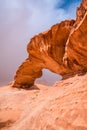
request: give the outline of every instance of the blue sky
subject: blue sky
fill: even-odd
[[[28,41],[29,43],[30,38],[34,36],[34,35],[46,30],[47,29],[53,25],[63,20],[68,19],[75,18],[76,7],[80,4],[81,0],[0,0],[0,62],[0,85],[7,83],[10,81],[12,81],[16,70],[21,63],[26,59],[28,54],[27,53],[26,48]],[[47,72],[45,70],[45,78]],[[52,77],[55,78],[55,76]]]
[[[76,5],[82,1],[80,0],[63,0],[62,4],[59,6],[59,7],[67,10],[70,5],[72,5],[72,3],[76,4]]]

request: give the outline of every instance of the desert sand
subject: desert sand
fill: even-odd
[[[40,84],[37,84],[29,89],[29,90],[13,88],[12,89],[11,85],[5,86],[0,88],[0,130],[87,130],[87,74],[83,75],[76,75],[73,77],[63,80],[57,82],[52,86],[48,87]]]

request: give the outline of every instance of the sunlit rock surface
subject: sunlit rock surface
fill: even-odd
[[[74,31],[69,37],[68,41],[67,42],[65,56],[67,57],[67,61],[68,65],[66,66],[70,66],[73,70],[73,71],[78,70],[87,70],[87,11],[84,17],[77,27]]]

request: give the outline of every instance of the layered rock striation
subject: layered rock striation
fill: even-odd
[[[83,0],[79,7],[77,9],[77,15],[76,20],[67,20],[63,21],[60,23],[53,26],[48,30],[45,32],[39,34],[32,38],[29,43],[27,47],[27,50],[29,54],[28,58],[26,59],[18,69],[15,76],[14,81],[13,87],[19,87],[17,88],[23,87],[25,88],[33,85],[36,78],[38,78],[42,76],[42,69],[44,68],[48,69],[53,72],[61,75],[64,77],[78,72],[79,71],[86,71],[87,69],[87,26],[87,0]]]

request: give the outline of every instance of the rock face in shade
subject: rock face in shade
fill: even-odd
[[[37,85],[36,88],[32,88],[29,90],[20,89],[9,87],[11,86],[5,87],[1,87],[0,90],[0,130],[87,130],[87,74],[86,74],[82,76],[77,76],[60,81],[56,82],[57,83],[53,87],[49,87],[41,85]]]
[[[87,0],[83,0],[79,7],[77,9],[77,13],[76,11],[77,16],[75,21],[73,20],[67,20],[53,26],[48,30],[45,32],[39,34],[32,38],[29,43],[27,47],[27,50],[29,54],[29,56],[22,64],[18,69],[16,73],[16,75],[14,79],[14,83],[13,87],[25,87],[23,88],[29,87],[33,85],[36,78],[38,78],[42,76],[42,69],[45,68],[50,70],[51,71],[61,75],[64,77],[67,77],[67,75],[71,75],[75,73],[78,73],[78,71],[86,71],[87,69],[87,26]]]

